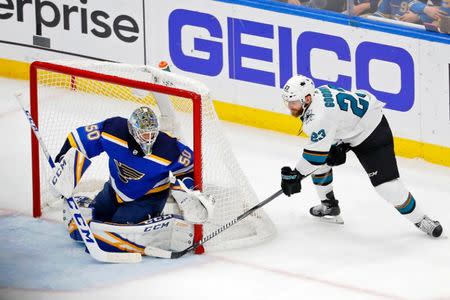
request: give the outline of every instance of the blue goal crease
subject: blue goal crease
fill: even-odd
[[[164,260],[145,257],[140,264],[110,264],[97,262],[88,254],[84,251],[85,247],[83,243],[78,243],[70,239],[67,230],[63,224],[21,215],[2,215],[0,219],[0,269],[2,273],[0,277],[0,288],[8,288],[26,290],[78,291],[96,288],[105,288],[128,282],[134,279],[141,279],[157,275],[171,270],[175,270],[182,265],[194,265],[199,258],[195,256],[189,256],[180,260]]]

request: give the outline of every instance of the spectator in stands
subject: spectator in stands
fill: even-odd
[[[313,8],[320,9],[328,10],[330,11],[341,12],[345,11],[346,7],[346,1],[348,0],[278,0],[279,2],[283,2],[295,5],[300,5]]]
[[[295,5],[308,5],[306,4],[310,1],[308,0],[301,0],[303,1],[299,0],[277,0],[278,2],[282,2]]]
[[[310,2],[310,6],[314,8],[326,10],[331,11],[338,12],[340,13],[345,11],[347,6],[347,0],[311,0]]]
[[[427,5],[419,1],[415,0],[414,0],[412,6],[411,5],[411,10],[415,9],[419,12],[422,12],[432,19],[434,20],[438,20],[443,17],[447,16],[450,12],[450,1],[448,0],[434,0],[432,1],[432,5]]]
[[[346,13],[357,16],[373,13],[375,16],[398,20],[403,22],[429,25],[433,26],[436,31],[438,26],[441,32],[450,33],[450,0],[277,0],[283,2],[295,5],[300,5],[308,7]],[[349,7],[346,6],[349,2]]]
[[[353,1],[353,7],[349,9],[349,13],[350,15],[359,16],[366,14],[373,13],[377,11],[378,5],[379,0],[350,0]]]
[[[440,32],[448,34],[450,34],[450,16],[440,17],[438,25]]]
[[[415,8],[420,9],[430,18],[423,20],[423,24],[424,23],[428,29],[427,25],[436,26],[438,27],[440,32],[450,34],[450,0],[434,0],[432,5],[420,5],[420,2]]]
[[[433,4],[436,2],[437,5],[427,5],[427,0],[381,0],[378,10],[374,14],[375,16],[379,16],[411,23],[430,23],[448,14],[441,4],[445,4],[440,0],[434,0]],[[448,0],[443,1],[447,3]]]
[[[301,5],[314,8],[321,9],[338,12],[346,12],[352,15],[357,15],[357,16],[368,13],[374,13],[377,9],[379,0],[349,0],[348,1],[353,1],[353,5],[351,5],[348,9],[347,5],[348,3],[347,0],[279,0],[279,1],[295,5]]]
[[[285,2],[291,4],[297,5],[301,5],[301,4],[300,0],[288,0],[286,1],[279,1],[281,2]]]

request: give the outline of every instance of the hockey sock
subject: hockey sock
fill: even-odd
[[[409,220],[415,224],[421,221],[424,215],[423,211],[418,207],[416,202],[414,198],[408,190],[404,186],[402,182],[398,179],[395,179],[388,182],[382,184],[375,187],[375,189],[382,198],[393,204],[396,209],[404,216]]]
[[[326,195],[332,191],[333,191],[333,184],[332,186],[333,179],[333,175],[332,168],[327,166],[321,168],[315,172],[311,175],[312,179],[313,182],[316,188],[317,193],[320,199],[321,200],[325,200],[327,199]]]

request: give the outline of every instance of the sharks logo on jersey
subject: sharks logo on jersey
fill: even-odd
[[[114,162],[117,168],[119,177],[122,182],[127,183],[131,180],[140,180],[145,174],[138,171],[114,159]]]
[[[311,109],[307,109],[303,118],[303,125],[305,125],[311,121],[313,120],[313,115],[314,117],[313,111],[312,113]]]

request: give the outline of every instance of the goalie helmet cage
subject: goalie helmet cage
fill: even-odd
[[[150,106],[157,114],[160,120],[162,130],[174,135],[194,150],[194,178],[196,186],[216,198],[216,204],[213,218],[203,225],[203,233],[208,234],[258,203],[258,198],[241,169],[224,134],[215,111],[209,91],[205,85],[189,78],[148,66],[139,66],[116,63],[81,61],[54,61],[52,62],[32,62],[30,69],[30,112],[52,157],[56,156],[68,133],[78,127],[97,123],[109,117],[120,116],[127,118],[135,108],[143,105]],[[263,210],[258,210],[205,245],[208,250],[243,247],[267,240],[275,234],[275,227]],[[49,183],[50,169],[39,149],[37,140],[32,133],[33,215],[38,217],[57,202],[50,190]],[[108,158],[103,154],[98,157],[93,158],[91,167],[87,170],[74,194],[94,197],[108,179]]]

